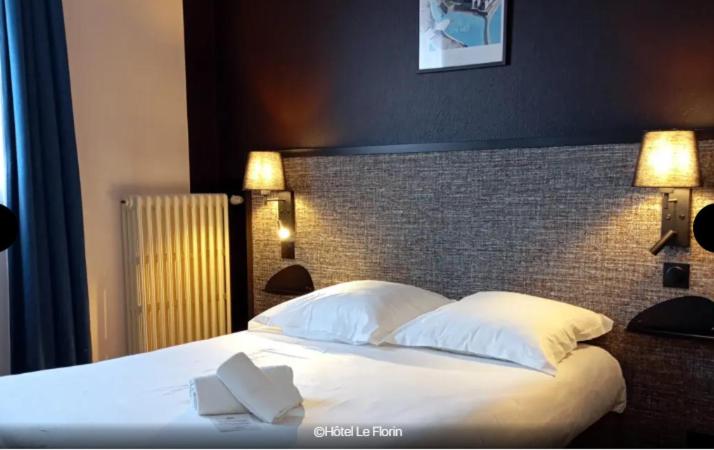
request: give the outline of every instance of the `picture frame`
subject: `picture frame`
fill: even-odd
[[[506,65],[508,37],[508,0],[419,0],[419,73],[499,66]]]

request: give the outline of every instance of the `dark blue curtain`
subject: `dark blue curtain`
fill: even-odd
[[[2,77],[3,123],[7,172],[7,189],[8,207],[18,215],[20,227],[18,240],[9,250],[12,371],[17,373],[89,362],[91,358],[88,304],[80,186],[70,89],[68,62],[61,0],[0,0],[0,73]]]

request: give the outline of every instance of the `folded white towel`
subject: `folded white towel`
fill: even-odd
[[[218,377],[214,374],[195,378],[190,381],[190,396],[194,407],[199,415],[243,414],[248,412],[246,408],[235,398]],[[291,368],[287,366],[269,366],[260,368],[270,380],[275,383],[287,383],[292,384],[293,380],[293,374]]]
[[[276,383],[272,381],[243,353],[238,353],[219,366],[217,370],[217,376],[238,401],[249,411],[264,422],[272,423],[282,416],[291,409],[301,404],[302,398],[299,392],[293,383]]]

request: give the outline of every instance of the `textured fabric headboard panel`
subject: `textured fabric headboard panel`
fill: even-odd
[[[655,392],[652,387],[686,372],[714,395],[712,345],[700,342],[642,337],[623,332],[623,327],[639,311],[662,300],[689,293],[714,298],[714,256],[693,243],[690,250],[666,249],[656,258],[647,251],[660,234],[661,195],[657,190],[630,187],[639,146],[635,145],[596,146],[386,155],[288,158],[284,160],[288,186],[296,192],[297,222],[296,260],[310,270],[317,288],[353,279],[381,279],[412,284],[456,298],[481,290],[509,290],[549,297],[603,312],[616,321],[617,330],[602,343],[620,359],[629,375],[639,381],[629,387],[632,410],[647,411],[636,417],[664,417],[654,402],[681,401],[687,397],[686,386],[672,387],[672,382]],[[271,274],[296,261],[281,260],[276,228],[277,207],[272,202],[265,205],[255,196],[252,210],[254,308],[257,313],[289,298],[261,292]],[[714,201],[714,140],[699,143],[706,186],[694,191],[693,212]],[[663,261],[692,263],[691,290],[662,289],[662,265]],[[672,416],[668,426],[653,429],[655,442],[676,442],[678,418]],[[714,401],[691,400],[687,416],[714,412]]]
[[[684,292],[661,288],[662,261],[692,262],[692,291],[714,297],[714,256],[693,243],[690,252],[668,249],[655,258],[647,250],[659,236],[661,196],[657,190],[630,187],[638,149],[636,145],[599,146],[389,155],[286,158],[284,162],[288,186],[295,191],[297,212],[296,259],[310,270],[317,288],[352,279],[382,279],[413,284],[456,298],[481,290],[512,290],[551,297],[602,311],[623,324],[646,306]],[[264,204],[258,196],[253,203],[254,304],[256,313],[287,299],[261,292],[270,275],[295,261],[281,259],[276,229],[276,203]],[[714,201],[714,140],[699,143],[707,187],[694,191],[694,212]]]

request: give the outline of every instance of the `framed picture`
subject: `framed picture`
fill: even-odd
[[[425,72],[500,65],[506,64],[506,35],[507,0],[420,0],[419,27],[419,72]]]

